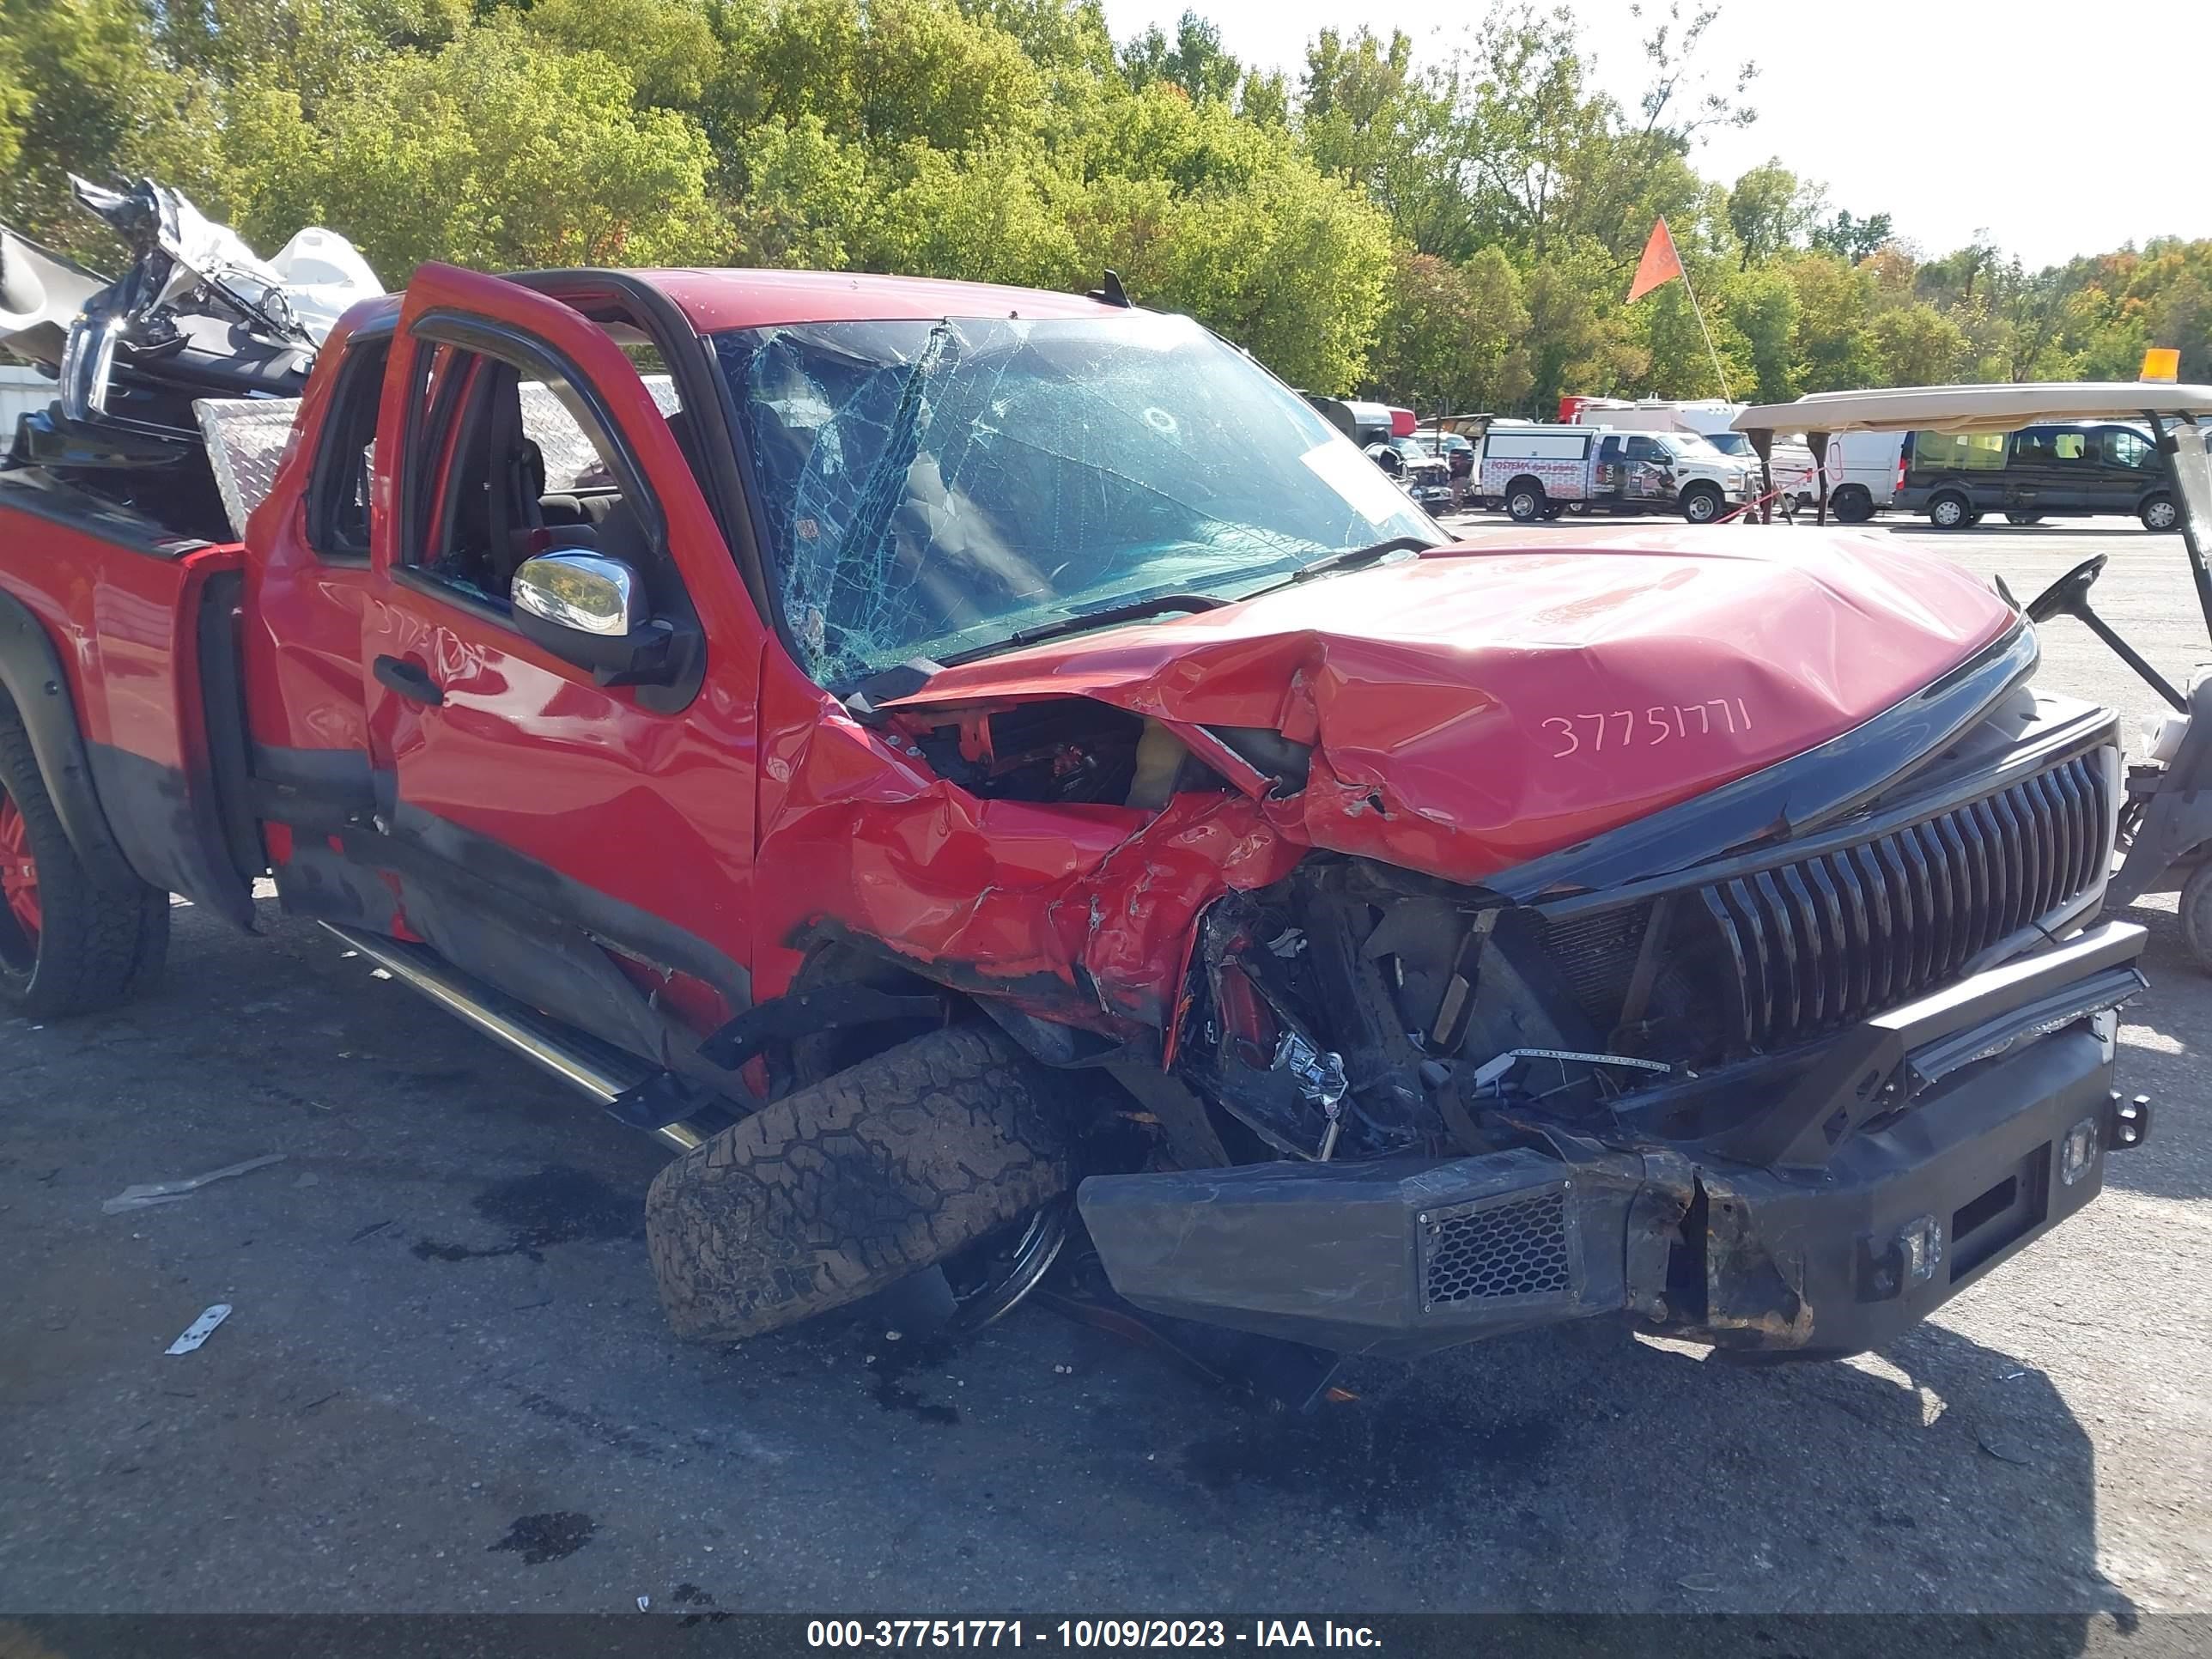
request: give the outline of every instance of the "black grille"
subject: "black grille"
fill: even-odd
[[[1572,1289],[1564,1191],[1553,1185],[1430,1217],[1422,1225],[1424,1302],[1430,1309],[1476,1298],[1491,1299],[1565,1292]]]
[[[2103,750],[2091,750],[1998,793],[1860,843],[1707,886],[1696,895],[1720,936],[1723,957],[1741,989],[1729,1046],[1771,1050],[1900,1003],[1954,976],[1970,958],[2093,888],[2108,856],[2109,811]]]

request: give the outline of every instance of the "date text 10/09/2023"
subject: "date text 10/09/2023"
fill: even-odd
[[[1295,1648],[1380,1649],[1381,1638],[1370,1627],[1323,1620],[1165,1620],[1157,1619],[1030,1620],[1016,1620],[902,1618],[898,1619],[809,1620],[806,1629],[807,1645],[814,1649],[957,1648],[1164,1649]]]

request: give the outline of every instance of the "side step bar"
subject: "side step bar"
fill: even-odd
[[[567,1029],[528,1006],[464,975],[425,945],[357,932],[325,922],[319,924],[350,949],[485,1034],[604,1105],[655,1073],[652,1065]],[[652,1131],[675,1151],[689,1151],[701,1143],[702,1136],[680,1121]]]

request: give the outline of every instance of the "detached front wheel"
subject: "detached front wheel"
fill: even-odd
[[[1073,1183],[1070,1077],[1041,1066],[995,1027],[975,1023],[934,1031],[895,1046],[770,1103],[672,1162],[654,1180],[646,1202],[646,1231],[663,1305],[679,1335],[724,1342],[756,1336],[847,1304],[937,1264],[1066,1193]]]
[[[0,1004],[14,1013],[42,1020],[95,1012],[126,1001],[157,977],[166,956],[170,916],[169,896],[125,873],[98,877],[77,857],[48,793],[27,732],[11,712],[0,714]]]

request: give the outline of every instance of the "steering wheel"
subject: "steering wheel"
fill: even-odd
[[[2110,555],[2100,553],[2073,568],[2040,592],[2024,609],[2028,620],[2039,623],[2062,614],[2078,614],[2086,605],[2087,597],[2108,562]]]

